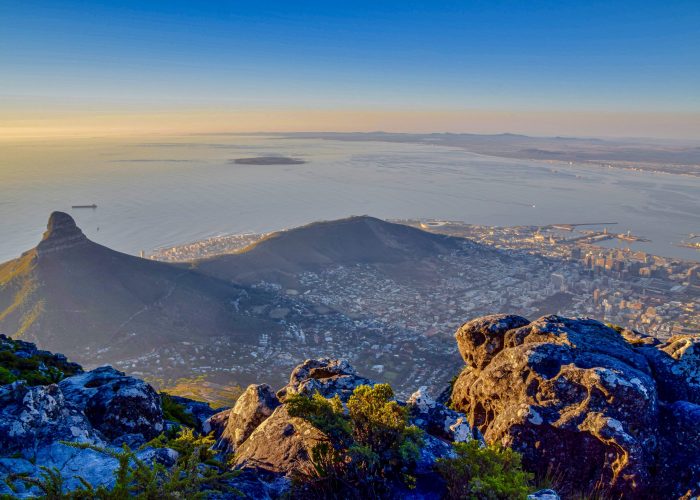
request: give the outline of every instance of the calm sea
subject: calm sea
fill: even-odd
[[[112,140],[103,139],[0,143],[0,262],[10,259],[38,243],[50,212],[57,209],[71,213],[88,236],[97,242],[131,254],[227,233],[272,231],[314,221],[364,214],[385,218],[442,218],[488,225],[535,225],[557,223],[619,222],[615,231],[630,231],[653,240],[648,243],[635,243],[632,247],[661,255],[698,260],[700,252],[676,246],[691,233],[700,233],[700,178],[638,172],[592,166],[554,164],[487,157],[438,146],[368,142],[349,142],[250,136],[213,135]],[[262,155],[283,155],[304,158],[306,165],[232,165],[231,159]],[[71,205],[97,203],[98,209],[71,209]]]

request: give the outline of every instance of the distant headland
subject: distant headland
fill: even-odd
[[[231,162],[229,163],[251,165],[293,165],[306,163],[306,161],[298,158],[287,157],[283,156],[261,156],[259,157],[240,158],[229,161]]]

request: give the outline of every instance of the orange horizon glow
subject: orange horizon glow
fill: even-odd
[[[107,137],[150,135],[170,135],[204,133],[307,132],[363,132],[376,131],[418,133],[444,132],[494,134],[507,132],[538,136],[637,137],[700,139],[700,113],[648,112],[531,111],[471,110],[315,109],[255,109],[237,110],[194,109],[174,111],[170,110],[137,111],[133,110],[96,112],[56,110],[46,111],[41,110],[5,112],[0,118],[0,140]]]

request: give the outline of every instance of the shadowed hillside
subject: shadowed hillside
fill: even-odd
[[[11,335],[39,341],[49,349],[69,351],[81,362],[92,363],[91,352],[108,349],[112,352],[108,359],[144,353],[152,348],[183,341],[224,334],[245,343],[261,329],[274,327],[266,321],[236,313],[232,303],[243,309],[263,296],[260,292],[252,292],[194,271],[117,252],[88,240],[69,215],[55,211],[51,216],[43,238],[36,248],[24,253],[20,258],[0,265],[0,331]]]

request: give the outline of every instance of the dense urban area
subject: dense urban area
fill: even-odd
[[[697,262],[674,260],[625,249],[606,248],[598,244],[616,237],[632,241],[639,237],[613,233],[605,223],[583,227],[567,224],[548,226],[495,227],[471,225],[460,222],[405,220],[399,222],[432,232],[465,238],[462,249],[421,263],[421,272],[412,273],[373,264],[334,265],[298,274],[295,287],[262,281],[253,286],[273,293],[274,301],[253,311],[277,321],[281,329],[261,334],[257,346],[239,346],[224,337],[205,345],[161,351],[137,360],[127,360],[122,367],[138,374],[140,367],[164,366],[161,371],[167,380],[168,366],[186,365],[214,380],[235,379],[241,385],[258,378],[260,373],[287,373],[299,358],[343,353],[354,365],[402,388],[420,383],[438,390],[446,384],[460,362],[454,348],[453,333],[462,322],[481,315],[499,312],[519,313],[531,319],[547,314],[590,317],[617,325],[634,328],[663,339],[678,333],[700,333],[700,266]],[[150,258],[171,261],[184,261],[240,250],[264,235],[227,235],[154,252]],[[494,252],[476,259],[479,249]]]

